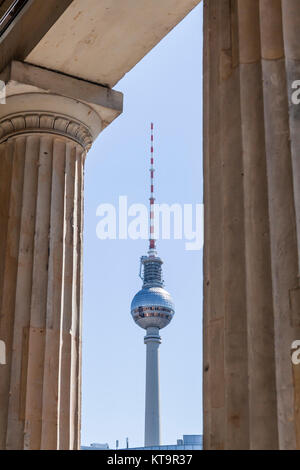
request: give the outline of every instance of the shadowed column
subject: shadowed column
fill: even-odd
[[[76,412],[78,399],[80,326],[81,259],[82,205],[82,176],[86,148],[66,136],[68,125],[73,129],[75,123],[59,116],[36,116],[17,117],[18,128],[14,118],[10,118],[10,133],[17,129],[18,134],[5,138],[0,145],[0,187],[7,190],[6,198],[0,200],[2,237],[5,234],[5,241],[1,246],[6,254],[1,260],[1,334],[6,343],[8,352],[7,365],[1,374],[0,385],[2,406],[0,426],[1,436],[1,447],[9,449],[22,448],[34,449],[77,448],[79,432]],[[66,137],[54,134],[46,135],[47,126],[57,125],[58,130],[64,129]],[[34,133],[32,128],[26,133],[26,124],[31,121],[44,126],[36,129],[45,133]],[[20,135],[22,118],[24,126],[24,135]],[[9,124],[5,122],[0,124],[2,131]]]
[[[122,111],[122,95],[104,87],[18,62],[14,62],[2,74],[6,84],[6,104],[0,107],[0,337],[6,347],[6,364],[0,364],[0,449],[76,449],[80,448],[81,396],[81,331],[83,191],[83,172],[86,153],[104,126],[113,120]]]
[[[210,0],[205,2],[205,31],[204,72],[205,108],[204,149],[205,193],[204,326],[204,447],[208,449],[300,449],[299,432],[299,365],[293,365],[291,359],[291,343],[300,338],[299,253],[298,193],[299,165],[296,161],[299,129],[297,123],[298,109],[291,102],[291,83],[297,77],[299,50],[295,35],[299,30],[300,6],[297,1],[263,0]]]

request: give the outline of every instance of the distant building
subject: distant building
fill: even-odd
[[[107,450],[109,449],[109,445],[107,443],[103,444],[99,443],[93,443],[89,446],[81,446],[81,450]]]
[[[170,445],[152,446],[142,447],[130,448],[127,450],[203,450],[203,436],[201,435],[183,435],[183,439],[178,439],[176,445]]]
[[[146,447],[139,447],[129,448],[131,447],[120,449],[121,450],[203,450],[203,435],[183,435],[183,438],[177,440],[177,444],[173,445],[150,446]],[[109,450],[109,445],[107,444],[92,443],[90,446],[81,446],[81,450]]]

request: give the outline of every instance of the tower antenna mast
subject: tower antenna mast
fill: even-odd
[[[154,228],[154,205],[155,201],[154,194],[154,171],[155,173],[154,164],[154,125],[155,124],[151,123],[151,138],[150,161],[150,223],[149,250],[149,254],[154,252],[156,248],[156,244]]]

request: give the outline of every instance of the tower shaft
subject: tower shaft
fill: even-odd
[[[160,410],[159,387],[159,345],[161,341],[158,328],[151,327],[146,329],[147,333],[144,339],[146,346],[146,383],[145,418],[145,447],[150,446],[160,446]]]

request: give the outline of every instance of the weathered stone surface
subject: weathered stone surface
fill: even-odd
[[[201,0],[125,0],[73,0],[71,4],[35,47],[24,59],[27,62],[66,74],[111,87],[113,86],[134,66],[175,26],[198,4]]]
[[[298,51],[295,36],[300,15],[300,6],[298,2],[226,0],[207,0],[205,4],[204,121],[205,230],[204,281],[204,448],[247,449],[299,449],[299,382],[300,366],[292,364],[290,355],[292,341],[300,338],[299,317],[299,180],[299,140],[298,111],[290,101],[290,87],[298,72]],[[216,310],[223,323],[216,320]]]
[[[7,255],[0,261],[0,268],[2,281],[0,287],[2,301],[0,322],[1,334],[7,345],[8,355],[7,364],[2,367],[0,381],[1,409],[0,430],[0,447],[10,449],[34,449],[77,448],[79,444],[79,428],[76,414],[80,392],[78,384],[80,345],[80,309],[82,205],[82,173],[85,151],[80,145],[70,139],[58,135],[30,135],[12,137],[0,144],[0,160],[1,170],[0,185],[3,190],[6,181],[10,189],[5,200],[0,201],[2,230],[6,235],[6,242],[1,246]]]
[[[0,322],[1,341],[5,341],[7,352],[6,364],[1,364],[0,385],[0,449],[77,449],[80,445],[81,370],[81,307],[83,192],[83,169],[86,154],[94,140],[105,125],[105,118],[115,118],[122,111],[122,95],[97,85],[77,81],[48,71],[44,71],[19,63],[13,63],[4,74],[7,85],[7,102],[0,109]]]

